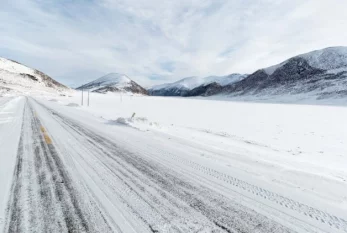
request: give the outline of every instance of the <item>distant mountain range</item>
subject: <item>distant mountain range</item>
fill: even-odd
[[[292,95],[303,94],[313,96],[320,99],[334,97],[342,97],[347,96],[347,47],[332,47],[296,56],[274,66],[259,70],[239,82],[226,86],[219,90],[212,90],[212,95],[221,94],[231,96],[242,96],[246,95],[259,96],[270,96],[283,95],[287,94]]]
[[[267,68],[261,69],[249,75],[232,74],[232,75],[209,79],[209,77],[201,79],[195,77],[183,79],[173,83],[154,86],[148,90],[151,95],[174,96],[212,96],[216,95],[231,96],[263,96],[292,95],[303,94],[312,96],[319,99],[326,98],[332,98],[347,97],[347,47],[330,47],[328,48],[314,51],[293,57],[281,63]]]
[[[185,96],[190,95],[190,91],[195,88],[212,84],[217,84],[221,86],[225,86],[241,80],[248,75],[236,74],[231,74],[226,76],[210,76],[202,78],[194,77],[188,77],[180,80],[173,83],[170,83],[154,86],[148,89],[149,95],[162,96]]]
[[[132,80],[127,76],[123,74],[113,73],[111,73],[104,76],[93,81],[83,85],[77,88],[77,90],[88,90],[94,92],[100,93],[115,92],[127,92],[147,95],[147,90]]]
[[[168,96],[203,96],[252,97],[270,97],[290,95],[290,96],[301,95],[318,99],[335,98],[347,97],[347,47],[330,47],[323,49],[310,52],[293,57],[279,64],[266,68],[260,69],[249,75],[243,74],[232,74],[225,76],[209,76],[204,78],[192,77],[185,78],[175,82],[154,86],[147,90],[125,75],[116,73],[111,73],[104,76],[77,88],[77,90],[89,90],[93,92],[103,93],[112,92],[125,92],[136,93],[145,95]],[[0,94],[12,92],[14,91],[20,93],[47,92],[58,93],[71,90],[40,71],[28,67],[16,62],[4,58],[0,58]]]
[[[23,93],[36,93],[43,92],[54,93],[58,93],[70,90],[69,88],[58,82],[42,72],[35,69],[30,68],[15,61],[3,58],[0,58],[0,94],[8,93],[12,92]]]

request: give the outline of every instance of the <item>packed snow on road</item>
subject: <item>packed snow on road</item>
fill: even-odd
[[[151,97],[133,94],[90,94],[89,103],[85,92],[83,106],[81,106],[81,91],[68,96],[44,95],[33,97],[19,96],[0,97],[0,186],[0,224],[4,232],[347,232],[347,149],[345,141],[347,137],[347,108],[343,106],[332,106],[301,104],[282,104],[239,102],[205,99]]]

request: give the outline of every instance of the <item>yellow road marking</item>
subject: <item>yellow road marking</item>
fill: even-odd
[[[47,144],[52,144],[52,140],[51,139],[45,132],[44,134],[44,138]]]
[[[52,140],[48,135],[45,128],[41,125],[40,128],[41,132],[43,133],[44,139],[47,145],[48,144],[52,144]],[[37,118],[37,114],[35,110],[34,114]]]
[[[51,139],[48,135],[44,127],[42,126],[40,126],[40,130],[42,131],[46,144],[52,144],[52,140]]]
[[[40,126],[41,131],[44,133],[46,132],[45,128],[42,126]]]

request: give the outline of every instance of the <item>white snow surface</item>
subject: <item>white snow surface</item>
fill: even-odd
[[[344,122],[347,117],[347,107],[316,105],[309,105],[239,102],[190,98],[179,98],[132,96],[122,96],[115,94],[100,95],[96,93],[91,93],[91,107],[79,107],[80,111],[87,112],[106,121],[108,125],[118,126],[126,125],[168,139],[164,142],[170,144],[170,140],[184,142],[185,147],[198,147],[200,156],[216,161],[224,166],[235,169],[253,182],[265,182],[272,189],[303,199],[320,208],[332,208],[341,213],[347,213],[347,172],[345,165],[347,161],[347,148],[345,142],[347,135],[347,126]],[[79,95],[71,98],[59,98],[59,102],[63,105],[70,102],[79,103]],[[135,117],[131,118],[134,113]]]
[[[331,47],[319,50],[317,50],[307,53],[299,55],[294,57],[300,57],[306,59],[309,64],[313,67],[325,70],[333,70],[332,72],[336,72],[347,71],[347,47],[341,46],[336,47]],[[277,69],[281,67],[287,63],[289,59],[277,65],[268,67],[263,70],[269,75],[273,74]]]
[[[90,106],[80,106],[81,93],[77,92],[73,96],[35,97],[43,104],[68,117],[89,127],[96,132],[117,143],[117,147],[156,161],[170,170],[181,172],[182,179],[204,186],[231,199],[242,205],[266,216],[298,232],[340,232],[344,232],[347,215],[347,149],[346,145],[347,129],[345,122],[347,118],[347,107],[338,106],[256,103],[227,101],[193,98],[171,98],[110,93],[106,94],[90,93]],[[116,197],[115,190],[123,190],[125,200],[134,205],[142,202],[120,184],[103,170],[98,170],[102,164],[97,162],[86,145],[78,144],[87,140],[82,137],[76,139],[61,124],[54,115],[35,103],[33,105],[37,116],[42,122],[67,166],[68,170],[79,183],[85,185],[102,208],[110,222],[116,222],[121,232],[149,232],[135,219],[130,211]],[[0,207],[0,229],[4,211],[14,165],[24,101],[22,97],[13,99],[0,98],[0,134],[1,152],[5,150],[6,154],[0,152],[1,187],[8,187],[0,190],[0,198],[3,203]],[[310,217],[309,215],[326,217],[320,213],[327,213],[338,218],[340,228]],[[296,211],[302,204],[315,208],[308,214]],[[152,209],[138,209],[144,217],[152,216]],[[225,183],[225,177],[233,177],[233,182],[243,180],[240,184]],[[271,201],[273,197],[285,197],[284,204]],[[242,188],[245,183],[247,188],[262,187],[251,192]],[[172,222],[174,226],[185,227],[184,222]],[[185,219],[201,218],[193,215]],[[109,187],[114,181],[116,186]],[[146,194],[146,190],[139,193]]]
[[[23,114],[23,109],[24,101],[19,97],[15,98],[11,97],[0,97],[0,187],[1,185],[0,194],[0,229],[2,229],[2,225],[5,213],[6,205],[10,190],[14,167],[15,167],[17,150],[18,150],[18,144],[20,136],[20,132],[23,118],[19,117]]]
[[[129,77],[124,74],[114,73],[110,73],[108,74],[84,85],[86,90],[90,90],[92,91],[100,88],[107,87],[115,87],[119,89],[122,89],[131,85],[131,81],[132,81]]]
[[[0,57],[0,70],[4,70],[12,73],[21,74],[19,73],[29,74],[34,76],[35,75],[34,70],[30,68],[16,62],[3,58]]]
[[[229,74],[231,75],[223,76],[210,76],[201,78],[199,77],[188,77],[177,81],[173,83],[168,83],[154,86],[149,89],[154,90],[167,89],[165,90],[174,89],[183,89],[190,90],[202,85],[207,85],[211,83],[215,82],[223,86],[239,81],[247,76],[248,75],[240,74]]]
[[[320,50],[313,51],[305,54],[299,55],[299,57],[305,58],[309,63],[312,67],[314,67],[326,70],[330,70],[343,68],[347,69],[347,47],[341,47],[343,46],[339,47],[332,47]]]

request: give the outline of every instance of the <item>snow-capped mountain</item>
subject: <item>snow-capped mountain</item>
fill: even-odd
[[[190,90],[186,93],[185,92],[184,96],[209,96],[220,92],[224,86],[230,85],[232,84],[240,81],[247,77],[247,75],[245,74],[231,74],[227,76],[211,76],[204,78],[204,82],[200,85]]]
[[[77,90],[89,90],[93,92],[103,93],[112,92],[130,92],[140,94],[147,94],[147,90],[142,87],[127,76],[123,74],[113,73],[111,73],[104,76],[93,81],[83,85],[77,88]]]
[[[338,47],[331,47],[320,50],[316,50],[311,52],[299,55],[293,58],[302,58],[307,61],[309,65],[315,68],[325,70],[329,70],[333,72],[347,71],[347,47],[340,46]],[[278,69],[282,67],[289,62],[292,58],[291,58],[281,63],[264,69],[267,74],[271,75]]]
[[[70,89],[61,84],[42,72],[35,69],[30,68],[19,63],[14,61],[3,58],[0,58],[0,93],[12,92],[27,93],[25,94],[36,92],[34,93],[42,92],[57,93],[69,90]]]
[[[228,85],[235,82],[239,81],[247,76],[246,75],[238,74],[232,74],[225,76],[210,76],[202,78],[196,77],[188,77],[177,81],[173,83],[170,83],[154,86],[148,90],[150,95],[161,96],[185,96],[189,95],[190,91],[198,87],[202,87],[213,83],[222,86]]]
[[[227,85],[212,94],[226,94],[232,96],[263,96],[286,95],[292,95],[303,94],[317,98],[330,98],[347,97],[347,47],[330,47],[328,48],[314,51],[296,56],[276,65],[267,68],[261,69],[250,75],[246,78],[233,84]]]
[[[201,83],[200,79],[197,77],[188,77],[177,81],[173,83],[168,83],[155,86],[152,87],[148,89],[148,91],[150,95],[161,96],[182,96],[186,93],[193,88],[197,86]]]

